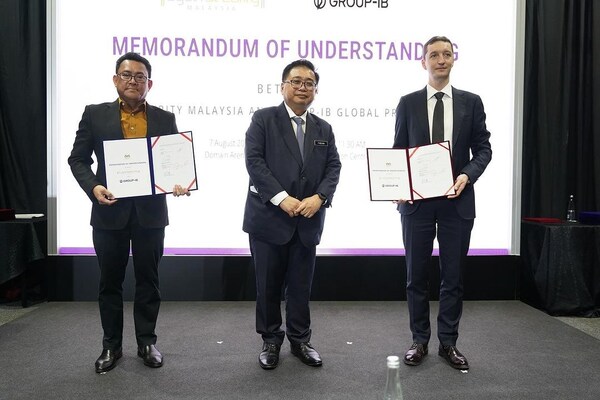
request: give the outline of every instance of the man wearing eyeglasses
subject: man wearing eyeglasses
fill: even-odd
[[[250,247],[255,267],[257,296],[256,303],[256,331],[262,336],[263,344],[259,357],[259,365],[266,370],[277,368],[280,350],[286,336],[290,343],[292,354],[309,366],[320,367],[323,359],[310,343],[311,335],[309,302],[316,258],[316,247],[320,241],[325,219],[325,209],[331,205],[341,169],[341,164],[331,125],[307,111],[316,96],[319,77],[312,63],[306,60],[296,60],[283,69],[281,88],[283,102],[278,106],[262,109],[254,113],[245,138],[245,157],[247,170],[250,177],[242,229],[249,234]],[[282,329],[281,300],[282,292],[285,297],[285,330]]]
[[[119,97],[113,102],[86,106],[76,136],[71,154],[68,160],[74,177],[92,202],[91,223],[93,230],[93,241],[100,269],[99,304],[103,335],[103,350],[95,365],[96,372],[101,373],[111,370],[122,355],[123,309],[122,286],[131,247],[136,283],[134,306],[134,320],[138,355],[146,366],[155,368],[163,365],[162,355],[155,346],[157,339],[155,328],[160,305],[158,265],[163,253],[165,227],[168,223],[167,203],[164,195],[146,196],[116,199],[106,186],[103,141],[162,135],[178,132],[174,114],[148,104],[145,99],[148,92],[152,87],[151,66],[147,59],[135,53],[127,53],[117,60],[113,82]],[[188,189],[176,184],[172,191],[175,196],[189,195]],[[97,172],[92,171],[92,152],[97,157]]]

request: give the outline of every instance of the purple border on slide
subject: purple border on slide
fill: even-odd
[[[213,256],[226,256],[249,255],[249,249],[245,248],[165,248],[164,255],[190,255]],[[404,249],[329,249],[317,248],[317,255],[346,256],[401,256],[405,255]],[[93,248],[77,247],[61,247],[58,252],[59,255],[92,255],[96,253]],[[471,249],[468,254],[472,256],[505,256],[510,254],[509,250],[505,249]],[[437,249],[433,249],[433,255],[436,256],[439,254]]]

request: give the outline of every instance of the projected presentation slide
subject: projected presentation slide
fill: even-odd
[[[168,195],[170,225],[166,228],[165,253],[191,255],[249,255],[247,234],[242,231],[242,218],[249,182],[244,160],[244,138],[254,112],[261,108],[279,105],[283,100],[280,90],[282,69],[290,62],[304,57],[314,63],[321,78],[311,112],[331,123],[342,162],[340,181],[327,217],[318,255],[403,255],[400,215],[392,202],[371,202],[366,149],[392,147],[394,139],[395,110],[401,96],[425,87],[429,76],[422,66],[423,44],[433,35],[445,35],[453,41],[455,62],[450,81],[454,87],[480,94],[484,104],[494,157],[475,187],[477,212],[469,254],[510,254],[511,241],[513,160],[515,114],[516,0],[491,2],[478,0],[432,1],[226,0],[113,0],[79,1],[55,0],[51,27],[52,37],[49,52],[53,65],[50,81],[52,168],[57,178],[54,187],[57,204],[57,254],[93,254],[92,235],[89,219],[91,204],[73,177],[67,162],[85,105],[114,101],[118,98],[112,81],[117,58],[128,51],[138,52],[151,62],[153,85],[147,96],[148,103],[174,113],[179,131],[193,131],[198,190],[188,197],[178,198]]]

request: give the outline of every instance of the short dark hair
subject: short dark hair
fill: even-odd
[[[298,67],[305,67],[309,69],[314,73],[316,82],[314,83],[318,84],[319,80],[319,75],[315,70],[313,63],[305,59],[300,59],[295,61],[294,61],[287,65],[284,69],[282,75],[282,82],[285,81],[289,74],[292,69]]]
[[[116,66],[115,73],[117,74],[120,66],[123,61],[128,60],[136,61],[144,64],[148,72],[148,78],[151,78],[151,71],[152,69],[149,61],[145,58],[139,54],[134,52],[129,52],[119,57],[119,58],[116,62]]]
[[[453,44],[451,40],[445,36],[434,36],[428,40],[424,45],[423,58],[425,58],[427,51],[428,46],[436,42],[440,41],[448,43],[449,43],[452,48]]]

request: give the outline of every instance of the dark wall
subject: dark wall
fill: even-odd
[[[254,268],[250,256],[229,257],[166,256],[161,261],[160,273],[162,298],[166,301],[198,301],[255,300]],[[388,301],[405,300],[406,270],[404,257],[396,256],[383,257],[329,256],[319,256],[317,260],[312,296],[312,300],[365,301],[371,300]],[[473,256],[468,258],[465,268],[465,300],[515,300],[519,298],[518,275],[520,261],[518,256]],[[48,298],[52,301],[81,301],[96,300],[99,272],[95,256],[53,256],[48,259],[47,286]],[[130,259],[123,291],[126,300],[133,300],[133,266]],[[439,286],[439,273],[437,265],[437,257],[433,257],[430,266],[433,285],[431,289],[432,299],[436,299]]]

